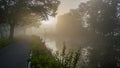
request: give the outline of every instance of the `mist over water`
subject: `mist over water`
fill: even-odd
[[[55,53],[57,51],[61,52],[63,50],[64,44],[66,47],[68,52],[70,50],[76,51],[82,47],[80,44],[79,40],[75,39],[65,38],[52,36],[44,36],[46,37],[42,36],[41,37],[44,41],[46,45],[47,48],[51,50],[52,53]]]
[[[55,40],[54,40],[47,38],[43,38],[44,41],[47,48],[54,54],[55,54],[58,49],[57,49]]]
[[[64,46],[66,46],[67,50],[67,52],[71,51],[69,50],[76,51],[80,49],[81,49],[81,52],[80,52],[82,56],[81,57],[84,62],[89,64],[92,67],[90,68],[95,68],[99,67],[103,65],[104,66],[100,68],[109,68],[109,65],[107,64],[106,63],[107,62],[111,63],[112,66],[113,61],[115,61],[117,60],[113,58],[119,55],[116,49],[118,49],[116,45],[119,45],[115,43],[119,43],[118,40],[118,35],[115,36],[114,34],[118,33],[118,34],[120,33],[116,31],[117,26],[112,24],[117,20],[111,19],[116,13],[115,13],[111,11],[110,12],[114,14],[113,15],[107,14],[105,13],[113,9],[109,8],[109,9],[104,8],[104,11],[102,11],[103,9],[101,4],[105,3],[101,1],[94,0],[94,1],[89,2],[86,4],[81,4],[78,8],[70,10],[69,12],[59,16],[58,17],[57,23],[53,26],[49,25],[43,25],[41,30],[39,31],[42,31],[40,35],[40,36],[44,41],[46,45],[46,46],[52,53],[56,53],[56,51],[62,52]],[[101,2],[97,7],[92,7],[97,5],[95,4],[98,3]],[[84,9],[86,8],[91,8],[89,9]],[[94,9],[98,9],[99,10],[94,10]],[[113,6],[115,6],[114,3]],[[91,6],[91,7],[89,6],[90,4]],[[108,67],[103,67],[106,66]],[[100,11],[101,9],[101,13]],[[89,14],[88,12],[89,10]],[[105,10],[106,12],[104,12]],[[103,18],[102,16],[103,14]],[[51,24],[50,22],[49,24]],[[103,63],[104,61],[105,63]],[[114,66],[112,67],[114,68]],[[109,6],[109,3],[108,4]],[[94,5],[91,5],[92,4]],[[93,14],[94,13],[96,14]],[[108,57],[110,58],[107,58]],[[112,60],[109,60],[110,59]],[[97,67],[94,67],[95,66]]]

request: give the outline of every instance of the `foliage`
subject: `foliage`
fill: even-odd
[[[90,58],[90,64],[92,68],[99,68],[97,67],[106,68],[118,68],[117,64],[119,63],[118,59],[114,58],[117,56],[119,56],[119,55],[115,53],[117,53],[116,48],[113,47],[116,46],[118,42],[115,41],[117,41],[119,41],[113,38],[117,37],[119,36],[115,36],[116,33],[120,33],[119,32],[115,30],[118,29],[118,22],[119,18],[117,16],[118,13],[117,8],[119,8],[118,5],[119,2],[116,0],[104,0],[106,1],[98,0],[93,0],[89,2],[89,6],[88,13],[90,16],[88,19],[88,24],[90,24],[90,26],[88,28],[96,34],[96,37],[93,38],[93,41],[91,41],[93,44],[92,48],[94,49],[90,50],[91,53]]]

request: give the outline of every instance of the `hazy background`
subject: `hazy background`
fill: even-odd
[[[49,20],[48,21],[44,21],[40,27],[38,32],[38,30],[34,28],[32,30],[36,33],[34,34],[40,35],[40,37],[44,38],[47,43],[46,43],[48,47],[54,50],[55,52],[57,49],[60,50],[63,48],[63,44],[65,41],[65,45],[66,45],[68,49],[76,49],[77,47],[77,50],[80,46],[80,43],[79,38],[65,38],[64,36],[60,37],[62,36],[58,36],[59,29],[58,31],[56,24],[57,26],[58,21],[58,17],[61,15],[65,15],[64,14],[69,12],[71,9],[75,9],[78,8],[79,5],[84,2],[86,2],[89,0],[60,0],[61,2],[61,3],[57,11],[57,13],[58,13],[56,17],[54,18],[49,17]],[[44,22],[51,22],[50,24],[48,23],[48,24]],[[74,26],[73,27],[74,29]]]

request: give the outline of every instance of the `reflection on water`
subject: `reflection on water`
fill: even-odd
[[[66,53],[67,53],[71,52],[68,50],[73,50],[71,51],[75,52],[79,49],[80,49],[79,43],[77,43],[80,41],[76,41],[78,42],[71,40],[73,41],[67,39],[67,41],[65,38],[60,40],[59,38],[55,38],[51,37],[53,38],[47,37],[42,37],[43,41],[44,41],[47,48],[51,51],[54,56],[56,53],[57,52],[61,53],[63,49],[63,45],[64,47],[63,43],[64,41],[62,40],[65,40],[65,44],[67,48]],[[86,64],[90,62],[89,57],[89,53],[90,55],[89,50],[90,49],[92,48],[90,47],[85,47],[81,48],[81,59],[78,64],[81,64],[81,62],[85,62]],[[58,55],[57,55],[60,59],[62,57]],[[71,44],[71,45],[70,46],[70,44]],[[74,45],[75,44],[77,45]]]

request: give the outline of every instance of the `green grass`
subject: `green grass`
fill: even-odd
[[[18,36],[16,37],[12,38],[14,39],[5,38],[7,39],[0,39],[0,48],[1,48],[5,47],[14,42],[17,41],[21,40],[23,37],[24,36]]]
[[[76,52],[74,52],[72,51],[66,54],[65,50],[66,52],[66,48],[64,45],[63,52],[61,53],[58,52],[56,55],[57,56],[53,56],[49,50],[45,47],[45,43],[43,42],[42,41],[39,37],[34,36],[34,38],[33,36],[31,41],[32,43],[31,52],[32,50],[32,58],[28,61],[31,61],[31,68],[81,68],[77,66],[79,60],[81,55],[80,52],[80,50],[79,50]],[[59,53],[60,57],[58,55]]]
[[[31,63],[31,68],[62,68],[61,64],[58,62],[57,61],[53,55],[51,53],[45,46],[44,42],[42,42],[42,40],[34,36],[33,38],[32,36],[32,40],[30,41],[32,41],[32,45],[31,49],[32,53],[32,58],[29,60],[33,63]]]
[[[10,39],[3,39],[1,40],[0,41],[0,48],[2,48],[12,43],[14,40]]]
[[[80,48],[78,51],[74,52],[75,51],[68,51],[70,52],[66,53],[66,46],[64,45],[62,53],[57,53],[60,54],[60,58],[57,59],[59,63],[60,62],[62,64],[62,68],[81,68],[80,64],[79,66],[78,63],[80,60],[81,55]]]

